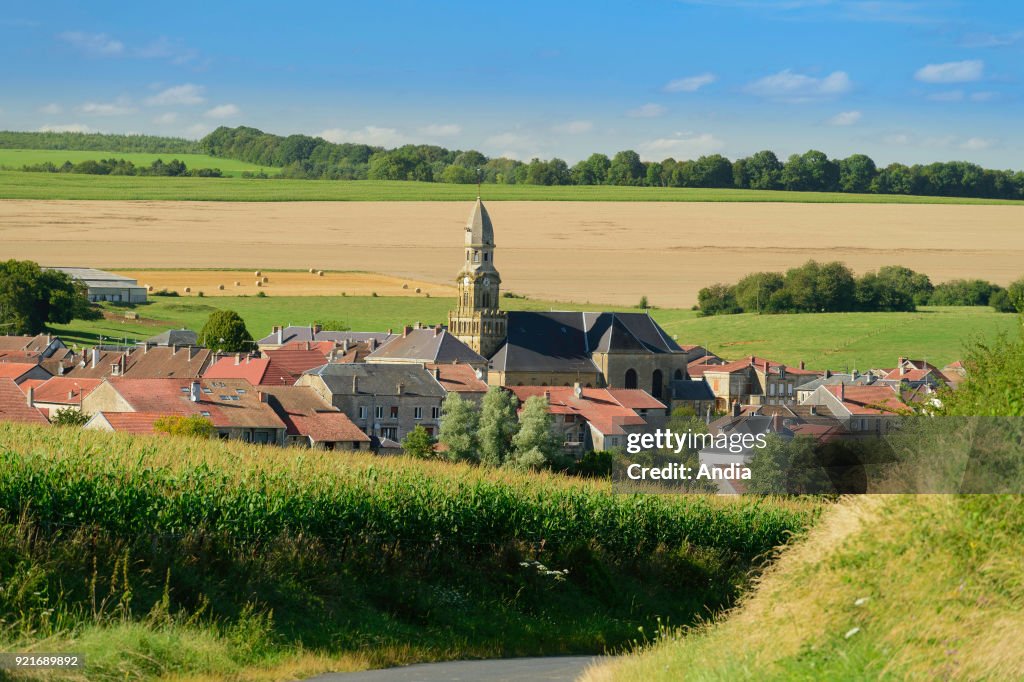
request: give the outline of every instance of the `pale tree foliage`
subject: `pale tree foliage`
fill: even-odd
[[[520,414],[519,430],[512,439],[513,452],[506,464],[520,468],[538,469],[554,461],[558,452],[556,440],[552,433],[552,417],[549,413],[548,401],[540,396],[533,396],[526,401]]]
[[[509,458],[512,448],[512,441],[519,429],[517,418],[518,401],[512,393],[495,386],[490,388],[482,400],[477,436],[479,445],[479,457],[481,463],[490,466],[501,466]]]
[[[446,447],[445,455],[450,459],[458,461],[476,461],[478,457],[478,449],[477,434],[479,415],[472,403],[464,399],[457,392],[449,392],[442,406],[442,419],[439,431],[439,442]]]

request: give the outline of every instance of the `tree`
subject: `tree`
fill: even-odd
[[[478,461],[478,454],[477,431],[479,415],[472,403],[462,398],[458,393],[453,391],[448,394],[442,405],[442,418],[440,426],[438,441],[446,448],[444,456],[455,461]]]
[[[778,272],[761,272],[748,275],[739,281],[735,287],[735,299],[739,307],[746,312],[783,312],[773,307],[779,302],[777,298],[773,300],[773,295],[784,287],[784,277]]]
[[[734,185],[732,164],[723,155],[715,154],[708,156],[701,156],[691,166],[687,185],[697,187],[730,187]]]
[[[51,424],[58,426],[82,427],[89,421],[90,416],[72,407],[67,407],[56,410],[50,417]]]
[[[210,438],[215,431],[213,423],[208,419],[199,415],[182,416],[176,415],[159,417],[154,423],[154,431],[165,433],[170,435],[189,436],[201,438]]]
[[[833,191],[837,189],[840,173],[838,164],[830,159],[822,152],[815,150],[811,150],[802,155],[792,155],[783,168],[781,179],[786,189],[804,191]]]
[[[825,470],[816,457],[814,439],[808,436],[798,436],[790,440],[785,440],[776,434],[769,434],[764,448],[756,448],[749,466],[752,478],[747,484],[748,491],[757,494],[825,494],[834,492],[834,488]]]
[[[85,285],[62,272],[43,269],[33,261],[8,260],[0,263],[0,329],[4,334],[15,335],[21,334],[32,335],[45,331],[47,323],[65,324],[74,319],[97,319],[101,314],[91,306]]]
[[[1009,285],[1007,288],[1007,295],[1010,302],[1018,312],[1024,313],[1024,276]]]
[[[245,352],[252,349],[253,339],[241,317],[233,310],[218,310],[210,314],[199,335],[199,343],[212,350],[232,353]]]
[[[889,287],[898,291],[903,295],[909,296],[915,305],[927,305],[934,288],[928,276],[902,266],[884,266],[878,270],[878,279]]]
[[[433,446],[435,441],[423,425],[417,425],[414,429],[407,434],[402,443],[403,451],[408,455],[419,458],[425,459],[434,457],[435,453]]]
[[[1006,290],[1000,289],[992,294],[989,299],[989,304],[996,312],[1005,313],[1010,313],[1017,312],[1017,309]]]
[[[524,403],[519,419],[519,430],[512,439],[513,455],[509,460],[510,464],[518,468],[529,469],[539,469],[552,464],[558,453],[556,441],[552,433],[553,422],[547,399],[540,396],[532,396]]]
[[[734,286],[719,283],[701,289],[698,294],[698,303],[702,315],[707,316],[721,314],[733,314],[743,312],[736,300]]]
[[[815,288],[817,295],[817,304],[819,309],[825,312],[842,312],[854,310],[855,278],[851,270],[841,262],[836,261],[827,263],[821,266],[817,274],[817,279]]]
[[[839,162],[839,188],[841,192],[864,193],[871,191],[873,182],[877,173],[876,165],[870,157],[862,154],[855,154]]]
[[[582,185],[595,185],[604,184],[607,180],[609,168],[611,163],[607,156],[596,152],[585,160],[581,161],[574,166],[571,171],[572,180],[575,184]]]
[[[641,185],[646,176],[645,167],[638,154],[633,149],[617,152],[610,163],[608,174],[608,184],[615,185],[629,185],[634,186]]]
[[[781,188],[781,180],[783,165],[772,151],[764,150],[744,159],[738,160],[734,166],[734,182],[737,187],[755,189],[773,190]]]
[[[489,389],[482,401],[477,433],[479,457],[481,463],[490,466],[499,467],[507,460],[512,448],[512,440],[519,429],[517,414],[518,401],[512,393],[494,385]]]

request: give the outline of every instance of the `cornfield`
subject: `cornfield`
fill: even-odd
[[[718,549],[749,559],[771,550],[811,524],[819,508],[812,502],[757,498],[725,500],[702,496],[614,495],[607,484],[572,480],[558,475],[493,472],[466,466],[344,453],[289,450],[203,440],[137,437],[64,429],[44,429],[0,423],[0,509],[11,515],[26,514],[43,526],[96,528],[121,537],[180,537],[186,534],[208,533],[243,543],[266,543],[282,536],[310,537],[343,553],[347,547],[423,543],[466,551],[513,542],[556,548],[587,541],[617,561],[635,560],[661,547],[697,546]]]

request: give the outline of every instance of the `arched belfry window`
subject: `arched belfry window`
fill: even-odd
[[[663,376],[661,370],[654,370],[652,377],[652,388],[651,395],[655,398],[660,398],[662,394]]]
[[[635,370],[631,368],[626,371],[624,381],[624,387],[628,389],[636,389],[638,386],[638,381],[637,374]]]

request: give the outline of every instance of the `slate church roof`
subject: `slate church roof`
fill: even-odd
[[[683,349],[646,313],[576,312],[543,312],[509,311],[508,315],[508,338],[491,359],[491,368],[497,371],[578,372],[589,373],[599,371],[592,359],[592,353],[684,354]]]

